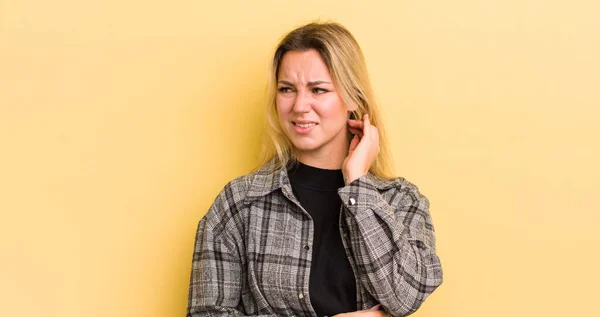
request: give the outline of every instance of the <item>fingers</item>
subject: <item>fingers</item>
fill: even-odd
[[[349,157],[353,155],[357,148],[359,143],[359,138],[356,136],[354,136],[351,141],[348,148],[348,156],[346,157]],[[352,180],[349,179],[348,173],[347,173],[343,175],[344,177],[344,182],[347,184],[351,182]],[[346,158],[344,162],[348,161],[347,160]]]
[[[379,136],[377,127],[373,126],[370,122],[369,115],[365,114],[363,117],[362,121],[349,119],[348,124],[349,130],[352,134],[357,135],[362,139],[363,136],[367,136],[371,139],[377,141]]]
[[[363,134],[370,137],[371,131],[370,127],[371,129],[370,121],[367,113],[363,117]]]
[[[352,139],[349,146],[349,153],[351,153],[355,150],[359,143],[359,138],[356,134]]]
[[[359,120],[348,119],[348,123],[350,127],[362,129],[363,127],[363,121]]]
[[[366,310],[375,310],[375,311],[380,309],[381,305],[382,304],[378,304]]]
[[[361,138],[362,138],[365,133],[365,120],[368,116],[369,115],[364,115],[362,121],[361,120],[357,120],[349,119],[348,122],[349,129],[352,134],[357,135]]]
[[[367,313],[363,316],[360,317],[367,317],[367,315],[368,313],[368,317],[391,317],[383,310],[378,310],[374,311],[372,310],[368,310]]]
[[[345,313],[333,316],[334,317],[392,317],[382,309],[380,304],[377,305],[368,309],[356,311],[354,312]]]
[[[370,120],[368,114],[365,114],[364,118],[363,119],[364,125],[363,132],[364,136],[368,137],[370,139],[378,144],[379,142],[379,135],[378,130],[376,126],[371,125]]]
[[[363,131],[359,129],[351,128],[349,128],[349,130],[353,135],[357,135],[360,138],[362,138],[363,134]]]

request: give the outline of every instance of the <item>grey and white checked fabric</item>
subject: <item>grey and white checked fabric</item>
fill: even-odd
[[[309,278],[312,252],[313,228],[311,218],[295,198],[285,169],[272,171],[268,164],[257,171],[237,178],[226,185],[199,224],[196,237],[188,299],[187,316],[316,316],[310,303],[309,290]],[[380,303],[391,316],[405,316],[415,311],[421,304],[442,282],[442,268],[435,250],[435,234],[428,208],[428,199],[420,194],[417,187],[403,178],[387,180],[368,174],[337,190],[342,203],[340,219],[340,233],[357,281],[357,307],[364,310]]]

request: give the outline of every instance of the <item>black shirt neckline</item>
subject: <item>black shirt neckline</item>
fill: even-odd
[[[310,189],[324,191],[334,191],[344,186],[343,174],[341,169],[324,169],[311,166],[305,164],[297,161],[295,165],[288,169],[288,174],[291,182]]]

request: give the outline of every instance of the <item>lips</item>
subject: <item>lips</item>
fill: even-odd
[[[299,127],[306,128],[311,127],[316,125],[316,123],[294,123],[294,125]]]
[[[317,124],[317,123],[309,121],[297,121],[295,122],[291,122],[293,123],[295,132],[299,133],[300,134],[306,134],[310,132]]]

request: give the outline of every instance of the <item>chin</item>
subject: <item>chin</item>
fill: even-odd
[[[302,143],[304,144],[293,144],[296,150],[304,152],[312,151],[318,149],[319,147],[315,145],[306,144]]]
[[[312,140],[291,140],[293,145],[296,150],[301,151],[312,151],[318,149],[321,145],[317,143]]]

